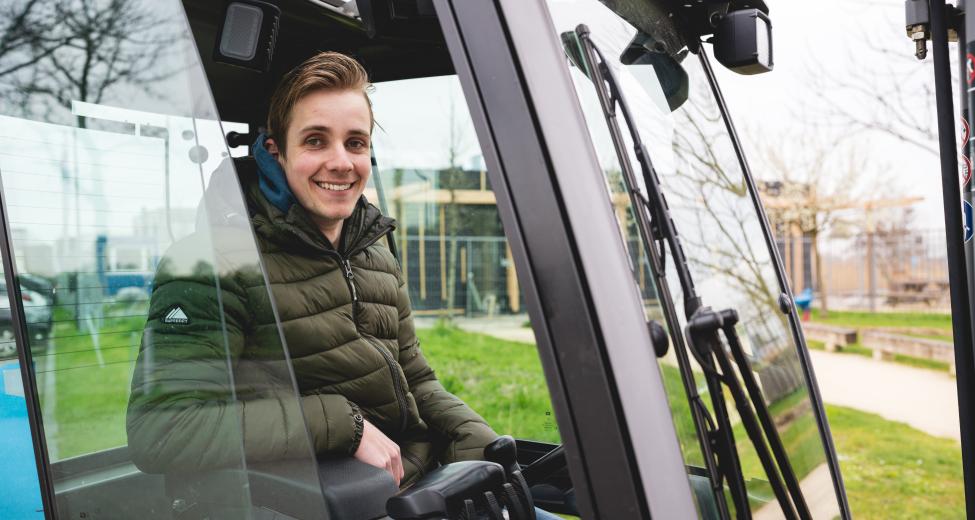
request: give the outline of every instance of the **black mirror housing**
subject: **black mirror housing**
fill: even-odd
[[[759,9],[752,8],[730,12],[718,22],[712,41],[716,59],[727,68],[740,74],[749,75],[770,72],[773,68],[772,26],[769,17]]]

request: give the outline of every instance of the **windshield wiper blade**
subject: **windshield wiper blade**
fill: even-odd
[[[579,24],[575,32],[581,53],[570,57],[582,62],[580,67],[594,83],[620,164],[627,190],[664,307],[664,313],[674,341],[678,364],[719,511],[723,518],[730,518],[721,482],[726,479],[738,518],[751,518],[747,493],[722,387],[728,386],[744,426],[766,473],[774,493],[786,518],[811,518],[796,477],[734,330],[738,315],[734,310],[717,313],[704,306],[696,292],[684,252],[652,162],[617,82],[605,58],[591,39],[588,27]],[[691,345],[690,350],[704,371],[716,418],[712,419],[697,390],[686,347],[677,331],[679,326],[662,265],[664,242],[669,246],[684,298],[684,309],[688,322],[687,340]],[[618,107],[628,127],[635,154],[640,165],[647,194],[640,191],[616,115]],[[718,334],[719,329],[724,332],[748,391],[746,397]],[[763,432],[776,456],[774,462],[763,437]],[[779,469],[786,481],[787,493],[780,478]],[[728,316],[730,325],[725,326],[723,315]],[[649,246],[660,242],[660,250]]]

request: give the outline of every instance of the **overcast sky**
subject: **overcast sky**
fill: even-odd
[[[740,76],[718,67],[730,109],[743,132],[758,176],[762,175],[760,149],[766,142],[785,147],[801,147],[810,141],[809,129],[803,120],[828,110],[824,101],[815,99],[812,85],[829,77],[842,78],[864,70],[888,71],[887,64],[914,78],[927,78],[933,90],[933,78],[930,74],[930,52],[927,65],[917,65],[912,58],[902,60],[870,50],[866,44],[870,40],[890,53],[912,57],[915,48],[904,32],[904,0],[818,0],[814,2],[798,2],[786,0],[768,0],[773,24],[775,56],[775,71],[760,76]],[[915,228],[943,228],[940,163],[936,155],[877,134],[844,135],[843,129],[833,129],[833,137],[843,136],[857,145],[867,164],[857,196],[920,196],[925,200],[916,206]],[[926,104],[924,95],[910,101],[910,109],[933,121],[936,115]],[[851,102],[842,92],[827,92],[830,102],[841,105]],[[878,87],[895,80],[890,75],[878,74],[876,78]],[[936,148],[937,143],[932,141],[929,146]],[[794,150],[792,156],[803,155]]]
[[[757,178],[773,178],[763,163],[763,148],[779,148],[788,160],[802,162],[818,151],[811,143],[840,139],[847,148],[855,148],[865,166],[855,175],[860,178],[857,188],[846,190],[853,198],[920,196],[925,200],[916,206],[914,227],[920,229],[943,228],[939,161],[937,155],[878,134],[849,134],[845,128],[810,127],[808,119],[814,122],[833,105],[863,111],[862,100],[850,98],[842,92],[824,89],[825,99],[814,97],[816,83],[830,84],[829,78],[847,78],[859,71],[878,70],[876,81],[881,86],[891,84],[890,69],[915,78],[912,88],[917,88],[919,78],[933,87],[929,56],[927,65],[914,62],[913,45],[904,32],[904,4],[902,0],[818,0],[814,2],[769,0],[774,33],[775,71],[763,75],[741,76],[716,66],[727,100],[749,154]],[[459,111],[465,108],[457,81],[439,78],[426,81],[400,82],[378,85],[374,98],[378,122],[396,139],[386,139],[382,130],[376,134],[380,163],[431,167],[443,161],[446,138],[436,139],[438,146],[430,147],[430,133],[443,134],[450,123],[446,108],[420,106],[430,89],[440,90],[442,98],[453,98]],[[927,96],[907,100],[908,109],[933,122],[933,108],[926,107]],[[824,192],[827,185],[849,188],[850,174],[837,168],[830,179],[822,179]],[[477,153],[472,128],[463,129],[470,153]],[[427,129],[420,133],[402,126],[425,121]],[[821,151],[841,160],[846,151],[829,148]],[[868,40],[887,51],[889,55],[867,49]],[[426,114],[407,117],[406,111]],[[929,147],[936,150],[936,142],[929,142]],[[860,85],[869,91],[873,85]]]

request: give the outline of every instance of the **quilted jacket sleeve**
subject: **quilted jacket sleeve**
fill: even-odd
[[[429,427],[445,436],[449,439],[444,462],[482,459],[484,447],[498,436],[482,417],[459,398],[447,391],[439,381],[420,350],[419,344],[416,334],[405,280],[401,274],[398,299],[400,362],[404,369],[410,389],[416,400],[421,417]],[[464,348],[461,344],[456,348]]]
[[[244,457],[249,461],[290,459],[310,456],[302,413],[308,421],[316,454],[347,455],[354,451],[360,434],[352,417],[359,411],[340,395],[315,395],[296,398],[282,360],[272,355],[281,352],[280,345],[267,346],[268,358],[250,362],[240,358],[251,319],[246,293],[237,276],[221,276],[218,283],[213,269],[201,262],[188,274],[172,275],[170,253],[178,255],[179,251],[171,251],[160,265],[132,381],[126,424],[131,457],[140,470],[151,473],[188,472],[241,465]],[[250,370],[264,378],[242,377],[257,388],[241,388],[241,381],[234,378]]]

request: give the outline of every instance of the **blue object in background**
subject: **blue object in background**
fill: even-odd
[[[0,436],[0,474],[2,478],[0,485],[0,518],[12,520],[44,518],[33,448],[18,362],[0,365]]]
[[[810,309],[813,299],[813,292],[811,288],[807,287],[797,296],[796,296],[794,300],[797,307],[804,312],[808,311]]]

